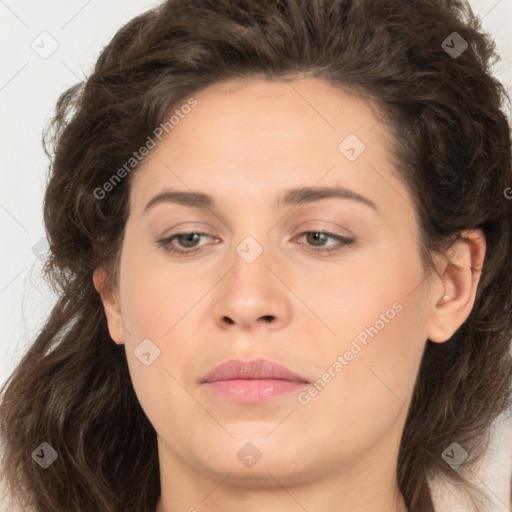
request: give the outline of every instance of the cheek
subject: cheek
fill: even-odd
[[[180,270],[164,264],[155,265],[150,259],[155,257],[150,254],[150,250],[127,246],[126,255],[121,263],[121,296],[123,323],[127,332],[128,341],[132,344],[140,342],[141,338],[150,338],[159,346],[171,336],[174,328],[187,313],[193,308],[207,288],[196,281],[192,281],[180,275]]]
[[[125,331],[125,347],[131,379],[139,401],[148,418],[163,431],[176,429],[179,425],[172,422],[176,415],[170,413],[171,409],[181,411],[189,409],[192,400],[182,386],[188,387],[187,379],[191,372],[191,366],[195,359],[190,338],[195,328],[194,315],[196,308],[204,307],[202,299],[211,287],[204,279],[192,279],[175,269],[171,272],[169,266],[151,264],[146,251],[126,245],[126,254],[121,262],[121,292],[122,318]]]
[[[323,354],[324,363],[316,381],[307,391],[313,396],[303,397],[295,419],[304,424],[314,422],[317,436],[325,441],[333,453],[357,454],[362,452],[382,438],[383,434],[397,427],[407,413],[425,343],[423,336],[416,324],[418,315],[414,305],[407,302],[385,325],[369,323],[361,331],[366,337],[343,338],[330,352]],[[365,344],[359,340],[365,338]]]
[[[324,284],[325,297],[337,298],[331,301],[318,302],[316,311],[321,311],[336,334],[324,336],[327,342],[315,346],[318,376],[309,407],[318,408],[318,412],[329,410],[344,424],[356,428],[359,421],[370,431],[378,432],[387,422],[394,420],[400,408],[407,406],[413,389],[426,341],[426,322],[427,318],[425,288],[421,284],[425,273],[418,255],[407,259],[389,251],[389,258],[382,257],[373,264],[368,260],[358,272],[347,272],[342,282]]]
[[[422,310],[426,299],[420,296],[422,292],[421,284],[424,278],[424,270],[417,250],[409,239],[408,250],[396,250],[397,244],[388,244],[384,242],[352,254],[338,264],[318,266],[318,270],[310,269],[308,274],[312,283],[308,283],[303,274],[296,276],[294,290],[331,330],[331,335],[326,330],[326,337],[335,336],[333,341],[341,351],[347,342],[359,335],[361,340],[372,339],[368,329],[375,333],[375,328],[380,333],[383,329],[389,332],[398,327],[405,316],[404,312],[397,312],[407,307],[408,314],[414,315],[414,309]]]

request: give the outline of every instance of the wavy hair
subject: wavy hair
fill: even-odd
[[[445,462],[441,453],[455,440],[469,453],[468,464],[479,459],[486,448],[490,423],[511,406],[512,260],[512,200],[506,198],[512,187],[510,126],[502,108],[508,97],[502,84],[491,73],[491,67],[498,58],[493,40],[481,30],[480,21],[463,0],[169,0],[127,22],[102,51],[88,79],[63,91],[42,139],[50,164],[43,209],[49,253],[43,270],[58,299],[43,327],[2,389],[0,412],[3,475],[16,502],[40,512],[154,512],[160,495],[156,432],[139,404],[130,379],[124,347],[111,342],[101,299],[93,285],[92,272],[100,266],[108,270],[107,291],[116,292],[121,248],[129,207],[130,184],[138,166],[99,200],[98,191],[186,98],[214,83],[240,77],[263,77],[269,80],[288,80],[300,76],[317,77],[376,106],[393,137],[390,146],[398,172],[414,199],[421,237],[421,253],[427,270],[432,271],[432,252],[446,250],[465,228],[482,229],[488,245],[482,270],[474,306],[468,318],[447,343],[427,342],[401,440],[397,464],[398,485],[410,512],[434,511],[429,479],[434,475],[445,476],[458,486],[485,498],[485,492]],[[41,442],[48,442],[59,454],[56,462],[43,471],[30,455]],[[459,56],[449,55],[443,42],[455,32],[469,45]]]

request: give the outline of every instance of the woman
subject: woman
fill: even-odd
[[[120,30],[102,53],[88,82],[69,88],[59,100],[54,121],[54,155],[43,209],[51,253],[45,271],[61,295],[41,333],[4,388],[0,412],[6,478],[19,502],[40,511],[235,511],[313,510],[334,511],[434,511],[429,481],[440,474],[467,492],[478,506],[486,506],[486,490],[475,486],[463,475],[484,453],[490,424],[511,405],[511,258],[512,180],[509,124],[501,108],[506,91],[488,71],[495,49],[466,4],[431,0],[386,2],[335,0],[238,1],[173,0],[137,17]]]

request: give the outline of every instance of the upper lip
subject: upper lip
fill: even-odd
[[[240,379],[272,379],[287,380],[308,383],[308,380],[293,372],[284,365],[265,359],[258,359],[246,361],[237,359],[233,359],[220,364],[216,366],[203,378],[202,383],[225,380]]]

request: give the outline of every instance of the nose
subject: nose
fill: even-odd
[[[233,264],[225,277],[220,284],[216,294],[217,298],[213,308],[216,324],[223,329],[254,331],[261,329],[278,330],[289,322],[291,314],[291,308],[289,298],[290,291],[284,283],[286,276],[280,277],[281,268],[276,259],[270,259],[271,251],[264,250],[253,262],[236,253],[233,259]]]

